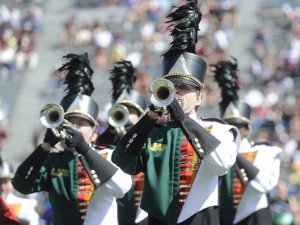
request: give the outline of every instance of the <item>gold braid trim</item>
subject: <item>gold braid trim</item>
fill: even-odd
[[[144,109],[143,109],[137,104],[132,101],[128,100],[124,100],[126,99],[122,100],[116,104],[121,104],[126,106],[126,105],[130,106],[134,108],[141,114],[145,113],[144,112]]]
[[[81,111],[77,109],[75,110],[69,111],[68,113],[68,110],[65,114],[66,117],[70,117],[74,116],[75,117],[79,117],[84,118],[88,120],[94,124],[94,126],[98,125],[98,123],[92,116],[87,113]]]
[[[239,119],[249,124],[250,124],[251,121],[249,121],[251,120],[243,116],[229,115],[227,116],[222,120],[236,119]]]

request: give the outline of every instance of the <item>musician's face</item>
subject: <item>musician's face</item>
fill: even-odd
[[[176,97],[183,110],[186,113],[184,114],[190,115],[196,113],[196,110],[200,104],[202,100],[202,92],[201,92],[196,88],[194,86],[180,83],[174,83],[174,84],[176,91]]]
[[[139,112],[135,109],[132,107],[127,107],[129,111],[129,118],[128,118],[131,124],[135,125],[139,120],[140,116],[139,117]]]
[[[0,194],[2,195],[6,195],[13,192],[14,189],[10,178],[0,178]]]
[[[69,117],[68,120],[70,122],[74,125],[79,132],[81,132],[86,142],[89,144],[96,141],[97,135],[95,127],[87,120],[79,117]]]

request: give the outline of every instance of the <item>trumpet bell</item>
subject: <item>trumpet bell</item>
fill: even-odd
[[[115,104],[117,105],[112,106],[108,112],[108,123],[112,126],[116,128],[124,126],[128,123],[129,117],[129,113],[128,108],[123,105],[119,104]]]
[[[172,82],[168,80],[163,78],[160,78],[155,80],[150,84],[148,92],[149,92],[150,102],[154,105],[158,107],[165,107],[172,103],[173,99],[174,100],[176,93],[175,88]]]
[[[58,104],[50,103],[51,104],[46,104],[42,109],[40,113],[40,120],[43,126],[47,128],[56,128],[62,124],[64,120],[64,112],[63,108],[59,105]]]

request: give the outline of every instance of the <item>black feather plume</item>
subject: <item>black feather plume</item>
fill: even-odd
[[[94,90],[94,87],[91,79],[93,72],[92,67],[91,69],[90,64],[87,53],[83,53],[85,54],[78,55],[74,54],[69,54],[62,57],[68,61],[69,62],[67,62],[61,66],[58,70],[59,72],[66,71],[67,71],[64,81],[64,84],[67,85],[65,89],[65,91],[69,91],[67,95],[80,94],[91,96]]]
[[[199,24],[202,18],[202,14],[200,10],[197,6],[197,0],[187,0],[186,4],[180,7],[176,8],[176,10],[170,13],[166,18],[171,18],[166,22],[172,24],[169,27],[173,26],[171,33],[173,40],[171,43],[171,48],[167,52],[162,55],[164,56],[169,56],[175,53],[179,53],[188,52],[195,53],[196,49],[197,38],[197,34],[199,29]]]
[[[133,86],[136,80],[136,77],[135,70],[131,62],[123,60],[124,61],[121,61],[115,62],[114,67],[110,72],[110,79],[112,83],[112,95],[113,101],[116,101],[120,96],[122,94],[124,90],[128,93],[133,89]]]
[[[231,102],[237,102],[239,98],[238,93],[239,87],[237,81],[237,66],[238,68],[237,60],[233,57],[233,61],[227,60],[229,61],[220,61],[216,64],[212,65],[212,71],[214,74],[215,81],[216,81],[221,89],[221,95],[222,99],[220,103],[219,102],[221,117],[222,118],[224,114],[226,109]]]

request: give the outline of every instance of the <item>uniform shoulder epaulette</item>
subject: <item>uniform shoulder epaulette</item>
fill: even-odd
[[[221,124],[225,124],[227,123],[222,120],[217,118],[201,118],[202,121],[214,122],[223,123]]]
[[[266,141],[254,142],[253,140],[251,143],[252,146],[263,145],[272,146],[272,144]]]
[[[95,146],[95,149],[99,150],[110,149],[114,149],[115,147],[115,145],[106,144],[102,144],[102,145]]]

